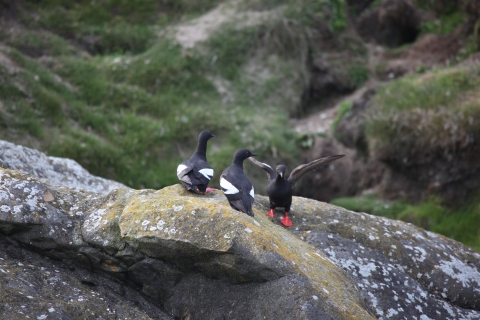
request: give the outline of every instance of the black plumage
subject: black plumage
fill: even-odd
[[[214,189],[207,188],[209,183],[212,178],[214,173],[213,169],[209,164],[206,157],[207,141],[215,136],[207,130],[203,130],[199,135],[197,148],[195,152],[191,157],[180,164],[177,168],[177,176],[186,190],[191,191],[199,190],[204,194]]]
[[[253,186],[243,171],[243,161],[248,158],[256,155],[256,153],[252,153],[246,149],[239,149],[234,155],[232,165],[225,169],[221,175],[220,180],[220,185],[229,203],[232,208],[247,214],[253,217],[254,213],[252,207],[254,200],[254,190]]]
[[[291,220],[288,217],[292,201],[293,189],[297,181],[310,172],[314,171],[340,158],[344,157],[344,155],[336,155],[318,159],[306,164],[303,164],[295,168],[287,179],[285,177],[286,167],[283,165],[278,165],[275,173],[271,166],[251,158],[249,160],[267,172],[269,183],[267,189],[267,193],[269,197],[270,205],[270,210],[268,213],[269,216],[274,216],[274,209],[277,207],[284,207],[285,211],[285,217],[279,221],[286,226],[292,226]]]

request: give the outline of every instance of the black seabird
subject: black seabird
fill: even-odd
[[[270,211],[268,212],[268,216],[274,217],[274,209],[277,207],[284,207],[285,211],[284,218],[280,219],[280,222],[284,225],[288,227],[292,225],[291,221],[288,217],[292,201],[292,197],[293,189],[297,181],[299,180],[308,173],[314,171],[327,164],[344,156],[345,155],[336,155],[318,159],[306,164],[303,164],[295,168],[291,173],[288,179],[285,179],[285,175],[286,167],[283,165],[278,165],[276,169],[276,174],[268,164],[262,163],[252,158],[248,159],[267,172],[269,183],[267,189],[267,193],[269,197],[270,205]]]
[[[191,191],[199,190],[201,192],[205,194],[216,189],[207,187],[214,174],[213,168],[211,167],[207,161],[206,156],[207,143],[209,139],[215,136],[206,129],[199,134],[197,148],[194,154],[187,160],[178,165],[177,170],[177,176],[186,190]]]
[[[227,198],[231,207],[236,210],[243,212],[253,217],[254,213],[252,209],[252,205],[254,201],[254,188],[245,174],[243,170],[243,161],[248,158],[258,154],[253,153],[246,149],[239,149],[234,155],[232,165],[225,169],[221,175],[220,180],[220,185],[223,192]]]

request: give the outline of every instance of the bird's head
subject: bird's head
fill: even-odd
[[[233,161],[242,161],[250,157],[255,156],[258,154],[250,152],[248,149],[240,149],[234,154]]]
[[[211,138],[215,137],[215,135],[214,135],[207,130],[205,130],[200,133],[198,139],[199,137],[199,141],[207,141]]]
[[[286,177],[285,176],[286,168],[284,165],[279,165],[276,167],[276,171],[277,175],[281,177],[282,178]]]

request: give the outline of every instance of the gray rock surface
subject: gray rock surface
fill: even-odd
[[[106,275],[95,273],[51,259],[21,247],[17,242],[0,235],[0,285],[1,289],[0,298],[0,319],[112,319],[171,319],[158,308],[141,296],[137,291]]]
[[[480,254],[452,240],[405,223],[355,212],[317,201],[295,197],[291,212],[294,228],[286,229],[279,225],[280,213],[273,219],[267,217],[268,198],[256,195],[255,218],[232,210],[220,191],[204,196],[186,192],[179,184],[158,191],[121,188],[105,194],[46,183],[35,176],[38,171],[0,169],[0,282],[5,289],[0,294],[0,310],[12,320],[28,314],[32,319],[81,319],[86,318],[123,319],[430,319],[480,319]],[[40,171],[39,175],[48,182],[48,175]]]
[[[50,157],[39,151],[5,141],[0,140],[0,167],[7,169],[20,171],[28,174],[44,182],[54,185],[63,186],[71,188],[81,189],[93,192],[105,194],[117,188],[125,187],[123,184],[92,175],[75,161],[71,159],[55,157]]]
[[[480,319],[480,254],[453,240],[431,232],[426,231],[411,224],[347,210],[332,205],[322,204],[312,200],[303,199],[294,206],[296,226],[295,233],[308,243],[323,251],[355,280],[370,311],[380,319]],[[314,208],[312,212],[306,208]]]
[[[223,316],[235,319],[279,318],[286,319],[317,319],[317,315],[329,315],[335,319],[373,319],[367,311],[356,286],[341,268],[334,264],[321,252],[303,242],[284,229],[272,223],[262,215],[255,219],[230,209],[220,191],[207,197],[186,192],[179,184],[159,191],[119,189],[103,195],[61,187],[53,187],[18,171],[0,169],[1,229],[6,239],[14,240],[34,251],[94,273],[104,274],[118,281],[121,288],[134,288],[149,302],[152,309],[159,308],[174,317],[189,317],[193,319],[215,319]],[[75,318],[70,309],[58,306],[59,310]],[[47,301],[51,298],[42,296]]]

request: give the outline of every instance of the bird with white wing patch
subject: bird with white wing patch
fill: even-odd
[[[234,155],[232,165],[224,170],[220,178],[220,186],[231,207],[236,210],[247,214],[253,217],[254,213],[252,207],[254,200],[254,188],[253,186],[243,171],[243,161],[248,158],[257,155],[246,149],[239,149]]]
[[[199,134],[197,148],[194,154],[187,160],[178,165],[177,170],[177,176],[186,190],[191,191],[197,190],[205,194],[216,189],[211,188],[207,188],[209,183],[213,177],[214,171],[207,161],[206,154],[207,144],[208,140],[215,136],[206,129]]]

